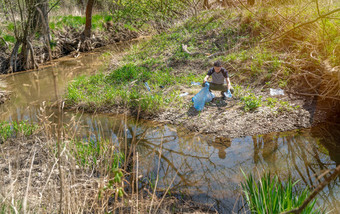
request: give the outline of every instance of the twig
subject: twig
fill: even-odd
[[[54,172],[54,168],[57,163],[58,163],[59,159],[57,159],[53,165],[48,177],[44,186],[41,192],[40,193],[40,202],[41,202],[44,191],[47,185],[48,184],[52,174]],[[62,156],[66,148],[65,146],[62,152],[61,151],[61,156]]]
[[[4,43],[7,49],[9,46],[8,44],[3,37],[0,37],[0,38]]]
[[[158,167],[157,172],[157,176],[155,185],[152,197],[150,208],[149,214],[151,214],[153,203],[154,199],[157,186],[159,178],[159,173],[160,163],[162,151],[163,139],[161,142],[159,154]]]
[[[174,181],[177,176],[178,172],[178,170],[177,170],[172,180],[164,194],[155,211],[156,214],[163,201],[168,192],[172,185]]]
[[[139,163],[139,159],[138,161],[139,157],[138,152],[136,154],[137,161],[136,166],[137,164],[136,169],[136,189],[137,203],[137,210],[136,210],[138,214],[138,208],[139,204],[138,197],[138,173]]]
[[[23,202],[23,206],[24,214],[28,213],[27,212],[26,207],[27,209],[27,201],[28,195],[30,184],[31,178],[31,174],[32,170],[35,157],[36,151],[35,149],[34,152],[33,157],[32,159],[30,168],[29,172],[29,176],[28,176],[26,189],[25,196]]]
[[[190,53],[192,52],[188,51],[187,47],[189,46],[182,44],[182,50],[190,55],[194,55],[192,56],[198,55],[203,53],[198,52]]]
[[[299,95],[306,96],[316,96],[326,99],[331,99],[340,101],[340,98],[328,96],[317,94],[302,93],[290,91],[287,91],[287,93]]]
[[[318,186],[311,194],[303,203],[300,207],[294,209],[286,212],[281,213],[284,214],[291,214],[289,213],[299,214],[302,212],[313,198],[327,185],[340,174],[340,165],[338,165],[334,171],[329,177],[325,179],[325,181],[318,185]]]
[[[55,7],[59,4],[60,0],[59,0],[52,6],[51,7],[48,11],[47,14]]]
[[[270,40],[265,40],[262,42],[261,43],[270,41],[278,39],[299,28],[306,25],[311,24],[319,20],[319,19],[326,18],[330,15],[337,12],[340,12],[340,8],[333,10],[325,14],[321,15],[320,15],[316,18],[310,21],[302,23],[289,30],[278,36]]]
[[[13,186],[17,179],[15,179],[12,183],[12,173],[11,164],[9,161],[9,173],[10,183],[10,187],[11,191],[10,191],[12,194],[11,202],[11,206],[15,212],[15,214],[18,214],[18,212],[14,204],[14,200],[13,191],[14,187]]]

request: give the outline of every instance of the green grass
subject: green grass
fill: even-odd
[[[28,121],[20,121],[18,122],[14,121],[11,123],[4,121],[2,122],[0,122],[0,141],[3,142],[12,137],[27,136],[31,135],[38,129],[38,125],[29,123]]]
[[[7,203],[7,204],[3,202],[0,203],[0,214],[6,214],[10,213],[13,214],[18,213],[22,213],[23,211],[23,204],[22,200],[15,200],[13,201],[14,203],[15,208],[16,206],[16,210],[12,208],[12,206]],[[7,201],[2,199],[4,198],[0,198],[1,201]]]
[[[121,168],[121,165],[124,161],[124,156],[117,150],[112,146],[112,142],[102,141],[92,141],[94,140],[87,141],[83,141],[73,140],[72,143],[74,145],[73,154],[79,166],[92,168],[96,168],[100,165],[106,166],[106,171],[114,172]],[[109,153],[110,158],[106,157]]]
[[[269,214],[280,213],[291,210],[300,206],[301,206],[305,199],[309,196],[310,192],[307,188],[300,190],[297,186],[298,182],[294,182],[289,178],[287,182],[280,182],[277,176],[272,176],[268,174],[263,175],[257,182],[252,174],[246,175],[242,170],[245,180],[241,184],[243,191],[243,195],[251,213],[259,213],[257,214],[267,213]],[[325,213],[315,206],[316,199],[311,202],[308,205],[302,212],[303,214],[316,213]]]
[[[66,27],[71,27],[75,29],[79,29],[79,30],[84,28],[86,20],[85,16],[77,16],[70,15],[66,16],[61,16],[51,17],[49,25],[52,30],[61,30],[65,28]],[[111,20],[110,16],[98,14],[92,16],[92,29],[94,30],[98,30],[102,31],[104,30],[103,25],[107,20]]]
[[[297,8],[287,9],[285,4],[277,6],[279,7],[257,8],[257,14],[244,10],[239,12],[231,9],[203,11],[195,17],[191,17],[167,31],[154,36],[148,41],[140,43],[132,47],[128,54],[124,58],[121,67],[106,74],[98,74],[94,77],[82,77],[75,80],[69,87],[66,97],[68,104],[73,105],[84,104],[88,108],[101,108],[117,106],[124,106],[130,108],[135,108],[140,105],[143,111],[154,113],[162,109],[170,107],[181,108],[181,102],[176,96],[178,92],[177,85],[189,86],[191,81],[197,81],[201,82],[207,70],[215,60],[221,60],[225,66],[229,66],[232,84],[247,85],[254,87],[266,84],[266,87],[288,87],[289,79],[297,70],[288,64],[296,64],[295,57],[305,58],[301,55],[293,55],[291,59],[289,54],[306,47],[305,41],[318,42],[322,40],[309,33],[307,38],[306,31],[294,32],[302,38],[308,39],[299,42],[295,40],[283,47],[279,41],[274,41],[266,43],[258,43],[267,34],[280,27],[282,23],[278,21],[277,13],[273,10],[287,11],[284,13],[290,17],[299,10]],[[241,92],[235,97],[242,98],[245,112],[254,110],[265,103],[254,95]],[[333,57],[337,58],[337,49],[334,49],[334,41],[338,41],[337,29],[333,26],[334,22],[326,22],[331,34],[329,44],[325,49],[323,58],[332,57],[329,51],[333,50]],[[196,55],[190,55],[182,50],[182,44],[188,45],[188,51],[201,53]],[[226,54],[211,58],[205,56],[217,52],[225,52]],[[311,8],[302,12],[302,17],[310,18]],[[151,92],[146,91],[143,82],[148,82],[151,88]],[[131,27],[136,28],[133,24],[126,22]],[[287,24],[286,28],[290,30],[291,24]],[[164,87],[171,90],[159,89],[160,86]],[[270,102],[269,107],[275,104]],[[319,30],[316,34],[321,35]]]
[[[101,198],[101,194],[107,190],[113,190],[117,193],[119,197],[123,197],[124,187],[124,179],[127,173],[123,171],[124,159],[124,153],[119,150],[111,141],[96,141],[92,140],[86,141],[76,139],[71,141],[71,152],[77,163],[82,169],[99,172],[102,175],[106,175],[109,180],[108,184],[100,189],[98,197]]]
[[[168,68],[160,66],[157,70],[152,70],[146,67],[156,65],[155,61],[150,60],[143,66],[129,63],[107,74],[100,73],[89,77],[82,76],[76,79],[68,86],[66,96],[67,104],[72,105],[79,103],[85,103],[89,109],[96,108],[107,107],[109,108],[118,105],[127,106],[125,107],[136,109],[140,106],[142,111],[150,113],[151,112],[156,112],[169,106],[180,104],[183,98],[178,97],[179,91],[175,89],[175,85],[185,84],[189,85],[192,81],[197,81],[198,77],[194,75],[181,75],[177,76],[171,75],[172,70]],[[143,82],[147,82],[150,87],[151,91],[148,91]],[[166,92],[167,89],[173,87],[174,89]]]

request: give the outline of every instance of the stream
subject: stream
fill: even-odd
[[[301,181],[297,184],[302,187],[308,186],[314,188],[321,182],[316,178],[328,169],[333,169],[340,164],[340,125],[331,123],[319,125],[310,129],[229,139],[190,133],[178,127],[169,125],[162,125],[148,121],[139,121],[119,115],[74,113],[66,111],[63,120],[65,124],[76,121],[80,124],[77,136],[93,140],[116,139],[122,127],[126,136],[130,139],[134,137],[140,141],[137,148],[140,158],[139,163],[140,171],[144,176],[141,182],[146,184],[155,182],[157,173],[159,175],[158,188],[165,191],[171,185],[170,193],[178,197],[203,203],[208,203],[221,213],[238,212],[242,205],[240,182],[244,179],[240,169],[247,173],[262,174],[266,172],[278,173],[283,180],[289,177]],[[90,53],[82,53],[79,58],[65,57],[54,61],[52,65],[41,68],[37,71],[29,71],[0,77],[0,87],[12,92],[10,100],[0,106],[0,121],[10,121],[27,120],[38,122],[40,109],[45,103],[52,103],[62,96],[68,83],[77,76],[93,74],[105,68],[105,62],[108,58],[102,55],[113,57],[120,54],[132,44],[123,43],[98,49]],[[319,195],[318,204],[332,213],[340,213],[340,177],[330,183]],[[53,113],[54,109],[48,109],[49,113]]]

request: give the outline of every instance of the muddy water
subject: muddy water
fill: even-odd
[[[103,115],[66,112],[64,116],[64,123],[77,122],[76,136],[95,141],[105,139],[115,140],[122,133],[130,139],[134,136],[140,141],[138,147],[140,171],[146,177],[141,180],[141,186],[155,185],[156,176],[159,175],[159,181],[157,185],[161,190],[165,190],[171,185],[170,193],[175,196],[209,204],[221,213],[237,212],[243,206],[240,197],[240,182],[243,178],[240,169],[247,173],[252,172],[259,174],[270,171],[279,174],[281,179],[292,177],[296,180],[300,180],[299,186],[316,187],[319,183],[316,177],[328,169],[334,169],[340,162],[340,126],[336,124],[325,124],[311,129],[280,133],[231,139],[217,138],[211,136],[195,135],[189,134],[177,127],[159,125],[145,121],[136,121],[115,115]],[[39,121],[37,116],[44,102],[52,103],[63,94],[67,83],[77,76],[84,74],[91,74],[103,68],[105,59],[101,54],[112,55],[119,55],[128,44],[123,44],[109,48],[99,49],[92,53],[84,54],[79,58],[64,58],[54,62],[52,66],[48,66],[37,71],[25,72],[2,78],[1,88],[12,91],[11,100],[5,104],[0,106],[0,120],[24,120]],[[339,203],[340,197],[340,182],[339,178],[325,188],[319,196],[319,204],[335,213],[340,213]],[[47,109],[48,113],[53,113],[54,109]]]

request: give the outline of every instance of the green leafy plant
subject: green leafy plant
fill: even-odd
[[[38,125],[29,123],[28,121],[24,120],[25,121],[20,121],[18,122],[14,121],[11,123],[5,121],[1,122],[0,123],[0,143],[1,141],[3,142],[7,140],[7,139],[11,137],[24,136],[28,136],[33,134],[35,130],[39,129],[38,128]]]
[[[260,213],[258,214],[267,213],[269,214],[280,213],[299,207],[309,195],[309,191],[307,187],[301,191],[294,191],[298,182],[294,182],[289,178],[287,182],[281,183],[276,175],[272,177],[270,173],[264,174],[257,182],[252,174],[246,175],[242,170],[245,180],[241,184],[243,191],[243,195],[251,213]],[[302,212],[303,214],[316,213],[322,213],[324,212],[315,206],[317,200],[314,200],[308,204],[308,205]]]
[[[255,94],[251,93],[249,95],[245,96],[242,97],[241,100],[242,101],[244,106],[244,110],[247,112],[248,111],[252,111],[256,109],[261,106],[262,106],[262,96],[256,97]]]

